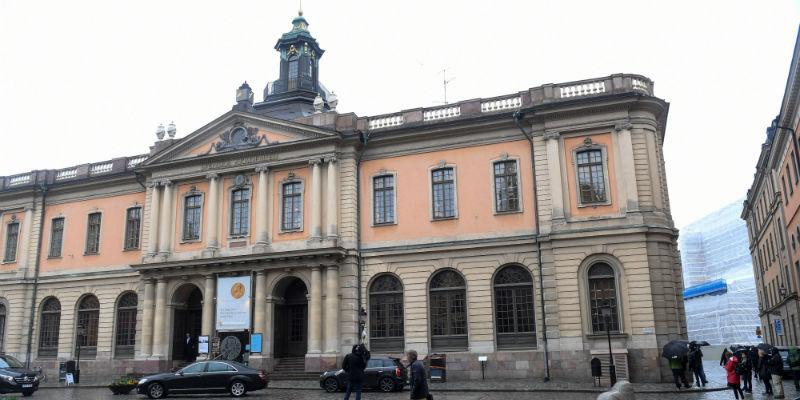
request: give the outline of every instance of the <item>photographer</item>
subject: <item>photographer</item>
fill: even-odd
[[[370,353],[363,344],[353,346],[351,353],[347,355],[343,361],[342,369],[349,374],[347,387],[344,400],[348,400],[352,391],[355,391],[356,395],[356,400],[361,400],[361,395],[364,375],[364,371],[371,356]]]

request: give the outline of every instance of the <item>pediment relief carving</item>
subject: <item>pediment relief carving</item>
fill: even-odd
[[[210,154],[213,150],[217,153],[251,148],[259,146],[263,140],[267,145],[271,144],[268,139],[266,134],[262,135],[258,135],[258,128],[254,127],[247,127],[244,123],[239,121],[234,123],[232,127],[219,135],[220,141],[213,143],[205,154]]]

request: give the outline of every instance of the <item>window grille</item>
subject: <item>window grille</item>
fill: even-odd
[[[60,315],[61,311],[60,302],[55,298],[51,298],[46,301],[42,308],[38,347],[38,357],[41,359],[52,358],[56,358],[58,352],[58,348],[60,321]]]
[[[462,277],[454,271],[446,270],[435,275],[431,281],[430,288],[430,311],[432,346],[436,350],[466,350],[467,344],[466,286]]]
[[[135,293],[130,292],[123,295],[119,301],[117,311],[115,353],[115,358],[133,358],[134,354],[138,298]]]
[[[403,294],[402,285],[397,277],[390,275],[381,275],[370,286],[369,313],[369,321],[371,348],[377,351],[402,351],[404,345],[403,341],[404,335]]]
[[[500,270],[494,278],[495,312],[498,348],[528,347],[536,345],[536,327],[532,277],[530,272],[519,266],[509,266]]]
[[[588,271],[589,291],[589,296],[591,313],[592,327],[594,333],[605,333],[607,330],[613,332],[619,332],[619,320],[617,302],[617,297],[614,270],[607,264],[603,263],[599,263],[592,266]],[[607,302],[612,309],[611,317],[608,320],[608,329],[606,329],[606,319],[603,318],[601,307]]]

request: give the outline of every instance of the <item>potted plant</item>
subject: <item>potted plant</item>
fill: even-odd
[[[116,395],[121,394],[128,394],[135,388],[139,381],[134,378],[128,376],[113,380],[108,386],[112,393]]]

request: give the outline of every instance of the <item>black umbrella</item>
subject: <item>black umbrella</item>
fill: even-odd
[[[766,352],[770,350],[773,346],[770,344],[765,343],[761,343],[757,345],[757,349],[760,350],[762,350]]]
[[[695,341],[691,341],[690,344],[694,344],[700,346],[710,346],[710,344],[706,341],[699,341],[701,342]]]
[[[689,349],[689,342],[685,340],[673,340],[664,346],[662,350],[662,356],[668,359],[683,358],[687,356]]]

